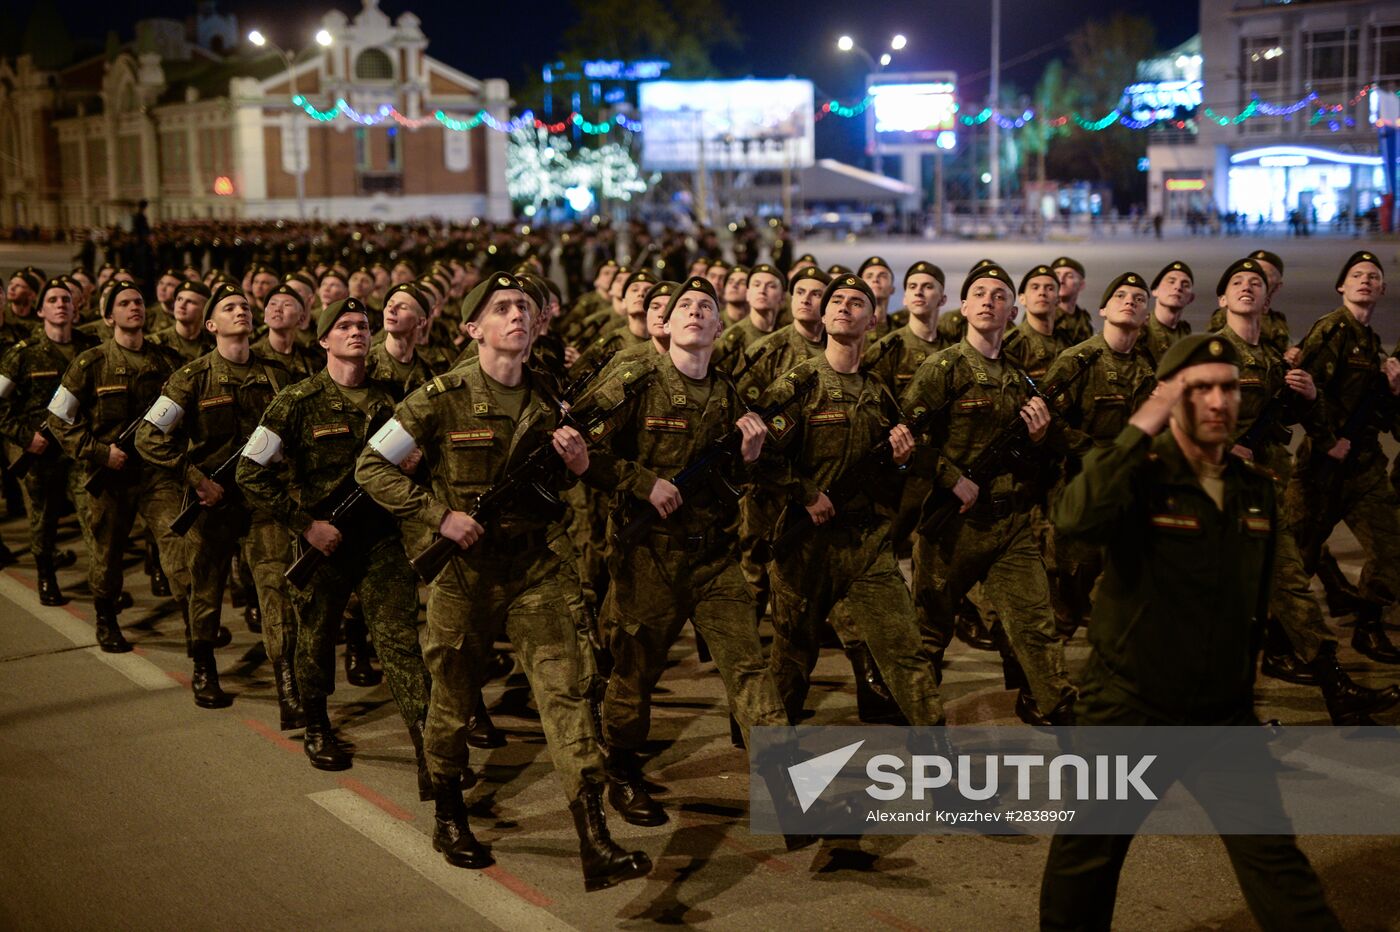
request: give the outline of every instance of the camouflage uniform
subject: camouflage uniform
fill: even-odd
[[[319,347],[309,347],[294,340],[292,353],[282,354],[273,348],[267,334],[251,343],[251,350],[260,357],[280,363],[291,375],[293,382],[309,378],[325,367],[325,359],[323,354],[319,352]]]
[[[1154,369],[1170,347],[1183,338],[1190,335],[1192,331],[1190,324],[1183,318],[1179,319],[1176,328],[1169,328],[1158,320],[1155,311],[1149,315],[1146,323],[1139,337],[1139,345],[1146,354],[1150,364]]]
[[[175,352],[185,364],[215,350],[216,342],[213,334],[201,327],[197,340],[187,340],[172,326],[151,332],[147,338],[152,344],[165,347]]]
[[[343,543],[319,565],[305,590],[292,593],[299,621],[295,675],[303,702],[322,701],[334,691],[334,645],[337,628],[351,594],[358,595],[389,686],[403,718],[411,727],[424,719],[430,685],[417,638],[417,579],[408,563],[393,518],[372,503],[362,502],[358,514],[342,525]],[[315,518],[324,519],[351,488],[355,460],[374,420],[386,419],[393,406],[387,389],[367,380],[369,413],[359,410],[324,370],[280,392],[267,407],[256,435],[238,462],[237,482],[247,501],[296,535],[299,549],[310,546],[300,539]]]
[[[562,525],[563,509],[525,492],[470,550],[459,552],[434,580],[429,590],[425,657],[434,682],[425,731],[424,751],[434,784],[439,786],[468,773],[467,725],[475,712],[493,642],[504,629],[530,682],[552,757],[571,801],[587,783],[602,784],[603,762],[582,688],[592,663],[581,648],[580,627],[585,625],[570,544]],[[475,499],[501,480],[512,461],[549,439],[557,420],[554,407],[532,388],[533,378],[527,375],[528,394],[518,423],[497,401],[477,363],[434,379],[396,407],[394,422],[422,452],[427,485],[404,474],[372,446],[360,455],[355,478],[378,502],[400,518],[418,517],[436,529],[450,510],[468,511]]]
[[[762,331],[753,322],[751,316],[747,316],[742,320],[725,328],[715,345],[713,360],[714,366],[725,371],[736,371],[741,364],[745,351],[759,341],[772,335],[777,330]]]
[[[1279,356],[1283,356],[1292,345],[1286,317],[1282,312],[1270,309],[1265,312],[1261,322],[1260,342],[1274,350]],[[1225,309],[1219,307],[1212,313],[1207,329],[1212,332],[1220,331],[1225,327],[1227,316]]]
[[[1025,671],[1036,702],[1043,711],[1053,709],[1073,690],[1066,672],[1062,645],[1056,640],[1045,564],[1030,532],[1031,486],[1028,476],[1013,474],[1011,465],[981,488],[974,507],[948,524],[936,540],[922,533],[916,535],[913,559],[913,585],[918,623],[927,650],[938,664],[953,635],[955,607],[974,584],[982,579],[984,596],[1000,615],[1013,653]],[[930,478],[937,494],[950,494],[965,467],[1012,417],[1016,417],[1029,398],[1020,370],[1004,360],[988,360],[965,340],[925,360],[900,400],[907,416],[918,417],[925,411],[938,411],[930,426],[931,443],[939,452]],[[945,410],[945,402],[966,385],[966,391]]]
[[[786,724],[787,720],[759,644],[753,599],[739,567],[735,531],[737,505],[693,489],[678,513],[654,526],[647,541],[624,552],[614,547],[608,557],[612,582],[602,610],[611,621],[611,649],[614,665],[603,707],[604,739],[610,748],[636,751],[649,733],[650,698],[681,625],[689,618],[706,641],[723,678],[732,712],[746,736],[751,725]],[[735,392],[719,379],[708,378],[709,397],[702,410],[690,396],[685,382],[668,355],[659,360],[656,377],[597,433],[587,480],[597,487],[614,493],[617,505],[650,510],[648,496],[657,478],[673,476],[715,439],[729,432],[744,409]],[[623,369],[580,401],[581,411],[594,401],[608,408],[618,403],[631,372]],[[731,463],[729,479],[740,485],[746,478],[747,470]]]
[[[763,392],[779,375],[788,371],[802,361],[822,355],[826,342],[825,334],[816,343],[809,340],[791,324],[779,328],[744,348],[744,360],[737,365],[736,370],[743,369],[738,385],[745,401],[751,405],[756,404]]]
[[[1055,333],[1069,345],[1073,346],[1088,340],[1094,335],[1093,321],[1090,312],[1077,305],[1071,312],[1057,312],[1054,327]]]
[[[193,501],[193,489],[238,450],[251,435],[272,397],[292,380],[287,370],[250,352],[246,367],[236,367],[215,350],[176,370],[162,389],[162,398],[179,408],[178,421],[162,416],[162,402],[157,402],[137,433],[137,450],[147,462],[170,473],[186,490],[186,501]],[[188,599],[187,638],[190,645],[213,644],[218,630],[228,564],[236,551],[253,571],[256,594],[261,609],[264,641],[268,658],[275,663],[284,656],[284,625],[289,620],[288,585],[276,567],[277,556],[286,559],[287,532],[267,514],[260,514],[255,522],[232,479],[226,481],[220,506],[202,510],[185,537],[186,550],[192,586],[176,595]]]
[[[420,387],[432,378],[434,374],[426,362],[415,352],[409,363],[405,365],[389,355],[383,341],[372,346],[366,360],[366,379],[378,383],[388,390],[395,403],[402,401],[408,394]]]
[[[49,426],[62,443],[66,453],[80,466],[84,481],[94,472],[107,469],[109,447],[130,423],[146,412],[180,361],[173,351],[146,343],[136,352],[110,341],[80,353],[66,370],[50,407]],[[108,471],[105,490],[87,497],[93,548],[88,579],[95,603],[114,603],[122,591],[122,557],[138,512],[156,538],[160,563],[175,592],[187,591],[190,584],[184,542],[168,528],[181,509],[182,492],[174,479],[162,470],[148,467],[133,451],[121,472]],[[74,406],[64,406],[64,399],[77,399]]]
[[[798,722],[818,657],[817,627],[840,605],[869,649],[907,720],[914,725],[940,724],[944,713],[932,670],[922,648],[909,592],[896,564],[889,536],[889,521],[875,510],[873,497],[863,493],[838,505],[835,517],[808,532],[800,545],[774,562],[774,639],[769,662],[791,722]],[[799,364],[765,393],[764,404],[786,402],[813,371],[818,380],[795,405],[773,419],[764,453],[764,485],[770,485],[790,513],[798,514],[864,456],[874,444],[886,438],[901,415],[896,402],[879,378],[860,373],[850,377],[837,374],[824,355]],[[868,488],[895,481],[893,468],[885,476],[870,474]]]

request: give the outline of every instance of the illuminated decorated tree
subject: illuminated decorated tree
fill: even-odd
[[[515,204],[535,209],[563,200],[579,211],[585,210],[594,199],[630,201],[634,195],[644,193],[649,186],[629,148],[622,143],[608,142],[596,147],[575,148],[567,137],[550,134],[546,129],[533,125],[512,129],[507,150],[506,172],[509,195]]]

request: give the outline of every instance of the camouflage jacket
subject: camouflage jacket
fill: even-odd
[[[177,474],[187,486],[194,487],[244,445],[275,394],[294,380],[291,374],[279,364],[249,353],[248,374],[240,381],[229,362],[215,350],[187,364],[171,375],[137,432],[136,449],[147,462]]]
[[[429,365],[415,352],[405,374],[400,373],[400,364],[390,356],[384,342],[371,346],[366,361],[366,378],[386,386],[396,403],[403,400],[406,396],[434,377]]]
[[[1255,453],[1255,461],[1286,478],[1292,460],[1287,448],[1292,438],[1291,426],[1300,423],[1309,431],[1318,429],[1318,414],[1326,408],[1320,404],[1321,395],[1311,403],[1300,394],[1285,388],[1284,376],[1290,368],[1274,349],[1261,341],[1258,345],[1249,345],[1228,326],[1218,332],[1234,345],[1240,357],[1240,404],[1236,432],[1237,440],[1251,429],[1273,396],[1281,390],[1283,402],[1271,419],[1272,424]]]
[[[1286,317],[1282,312],[1268,309],[1261,323],[1261,337],[1260,342],[1273,348],[1278,355],[1283,356],[1292,345]],[[1222,330],[1226,323],[1226,311],[1222,308],[1217,308],[1210,319],[1208,329],[1213,332]]]
[[[15,315],[11,309],[6,308],[3,313],[3,322],[0,322],[0,349],[12,347],[21,342],[33,339],[42,329],[42,321],[35,316],[21,318]]]
[[[1343,306],[1320,318],[1302,342],[1302,362],[1317,383],[1320,410],[1316,429],[1296,452],[1300,468],[1311,458],[1321,457],[1340,439],[1351,421],[1351,451],[1347,459],[1353,462],[1380,456],[1379,432],[1393,429],[1400,402],[1390,392],[1381,369],[1385,355],[1378,334],[1368,325],[1362,324]]]
[[[802,361],[822,355],[826,344],[825,334],[815,343],[810,341],[791,324],[779,329],[748,346],[744,352],[744,360],[737,365],[743,369],[738,385],[746,402],[751,405],[755,404],[769,385],[781,374],[791,369]]]
[[[112,339],[79,354],[68,367],[49,405],[49,426],[62,443],[67,454],[91,472],[106,466],[109,448],[128,425],[144,414],[159,395],[162,387],[181,361],[172,350],[145,342],[139,352],[124,349]],[[134,478],[140,471],[129,467],[123,470],[124,476]]]
[[[16,344],[0,357],[0,435],[22,449],[28,446],[36,432],[47,423],[48,412],[47,407],[70,361],[53,341],[41,331],[34,337]],[[70,344],[74,354],[83,352],[98,343],[93,337],[73,330]]]
[[[864,364],[869,367],[868,371],[879,378],[889,390],[897,395],[905,389],[922,363],[939,348],[937,342],[928,342],[917,335],[907,325],[891,332],[866,351]]]
[[[192,341],[184,339],[173,326],[151,332],[147,338],[151,343],[165,347],[175,352],[186,363],[191,362],[208,353],[214,351],[216,344],[213,334],[206,330],[200,329],[198,339]]]
[[[1149,314],[1147,321],[1139,336],[1139,347],[1146,353],[1149,363],[1154,369],[1172,345],[1193,332],[1190,324],[1182,317],[1175,328],[1169,328],[1158,320],[1154,312]]]
[[[370,426],[389,420],[394,402],[385,386],[365,380],[370,390],[369,415],[357,408],[341,391],[325,369],[310,378],[293,384],[273,397],[238,463],[237,482],[247,501],[257,510],[277,520],[298,535],[304,532],[315,518],[326,518],[342,492],[348,491],[359,452],[370,432]]]
[[[1050,367],[1067,346],[1061,333],[1053,332],[1049,337],[1035,329],[1027,318],[1009,332],[1003,341],[1003,354],[1039,382],[1043,380]]]
[[[1072,346],[1088,340],[1095,334],[1091,315],[1088,311],[1077,305],[1072,311],[1063,313],[1057,312],[1054,329],[1057,335],[1061,336],[1068,345]]]
[[[1155,386],[1154,370],[1137,343],[1130,353],[1117,353],[1110,348],[1102,334],[1096,334],[1089,339],[1066,350],[1050,368],[1041,387],[1048,392],[1075,371],[1076,361],[1094,350],[1102,350],[1087,372],[1079,378],[1057,402],[1055,413],[1065,426],[1063,437],[1067,451],[1076,459],[1082,458],[1093,447],[1111,444],[1126,424],[1128,419]]]
[[[953,346],[962,341],[966,331],[966,320],[961,313],[960,308],[954,308],[939,314],[935,326],[935,331],[937,338],[937,349],[942,349]]]
[[[575,378],[592,369],[602,367],[619,352],[631,347],[650,343],[650,335],[637,336],[627,326],[606,332],[595,338],[581,354],[569,371],[570,378]]]
[[[295,340],[293,342],[293,351],[289,354],[282,354],[273,348],[268,337],[265,335],[251,344],[252,351],[262,358],[277,361],[290,373],[293,380],[298,381],[312,376],[325,367],[325,358],[317,346],[309,347]]]
[[[745,350],[759,341],[772,335],[776,331],[762,331],[753,322],[751,316],[725,328],[715,346],[713,364],[724,371],[732,373],[741,365]]]

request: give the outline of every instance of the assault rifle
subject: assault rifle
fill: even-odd
[[[24,479],[35,463],[59,450],[59,443],[47,424],[42,424],[36,432],[46,440],[48,445],[43,453],[34,453],[26,449],[9,465],[9,473],[16,480]]]
[[[96,496],[105,492],[113,478],[125,470],[125,465],[119,469],[113,469],[104,465],[87,477],[83,487],[89,495]],[[144,418],[144,414],[132,420],[121,432],[114,442],[127,455],[128,461],[138,456],[134,445],[135,435]]]
[[[225,500],[236,485],[235,479],[237,466],[247,438],[236,446],[233,453],[222,463],[207,475],[207,479],[216,483],[225,489]],[[192,498],[171,523],[169,528],[177,535],[184,536],[193,525],[205,506],[196,493],[192,493]]]

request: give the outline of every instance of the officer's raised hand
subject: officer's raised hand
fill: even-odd
[[[741,446],[741,452],[743,459],[746,463],[753,463],[759,458],[764,441],[767,435],[767,428],[765,423],[759,415],[753,412],[748,412],[736,422],[736,426],[741,432],[742,437]]]
[[[906,425],[898,424],[890,431],[889,440],[891,448],[892,461],[897,465],[902,465],[907,462],[914,450],[915,442],[912,433]]]
[[[321,520],[313,520],[311,524],[303,534],[307,542],[327,556],[332,555],[342,541],[342,534],[330,522]]]
[[[455,542],[464,550],[474,545],[480,538],[484,532],[483,527],[473,518],[464,512],[456,511],[449,511],[444,517],[440,525],[439,532],[442,536]]]
[[[586,443],[581,435],[572,427],[564,426],[555,430],[552,436],[553,447],[569,470],[576,476],[584,475],[589,466],[589,455]]]
[[[1156,436],[1167,425],[1172,410],[1185,392],[1186,385],[1183,374],[1179,373],[1158,383],[1149,396],[1129,419],[1129,423],[1149,436]]]

